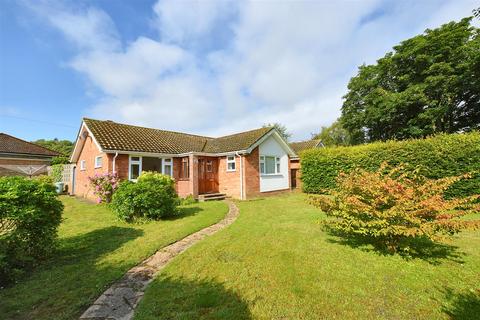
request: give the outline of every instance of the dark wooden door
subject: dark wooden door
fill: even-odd
[[[297,188],[297,173],[298,169],[291,169],[291,188],[293,189]]]
[[[215,158],[206,157],[198,158],[198,176],[199,190],[199,194],[211,193],[218,192],[218,160]]]

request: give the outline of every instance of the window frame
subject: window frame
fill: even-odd
[[[259,172],[261,176],[269,176],[280,175],[282,174],[281,169],[281,157],[276,155],[260,155],[259,158]],[[266,158],[274,158],[274,172],[272,173],[266,173],[267,171],[267,163]]]
[[[94,167],[95,169],[100,168],[102,168],[103,164],[103,156],[96,156],[94,162]],[[100,164],[99,166],[97,162],[99,158],[100,160]]]
[[[80,169],[81,171],[85,171],[86,169],[86,160],[80,160]]]
[[[173,177],[173,159],[171,158],[161,158],[162,160],[162,174],[167,175],[171,177]],[[166,173],[165,167],[166,167],[169,166],[170,168],[170,174],[166,174],[165,171]],[[168,160],[168,164],[167,162]]]
[[[180,172],[179,178],[182,180],[189,180],[190,178],[190,158],[188,157],[182,157],[181,163]]]
[[[235,172],[236,170],[236,159],[235,155],[231,156],[226,156],[226,171],[229,172]],[[233,164],[233,168],[231,170],[229,167],[230,164]],[[233,158],[234,159],[229,159],[229,158]]]
[[[129,156],[128,177],[128,180],[135,182],[137,181],[138,177],[134,179],[132,179],[132,165],[139,165],[139,172],[138,176],[140,176],[142,172],[142,156],[130,155]],[[131,158],[138,158],[138,160],[134,160]]]

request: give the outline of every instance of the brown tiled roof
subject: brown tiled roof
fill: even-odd
[[[239,133],[217,138],[208,140],[203,151],[209,153],[218,153],[235,151],[246,150],[266,134],[274,128],[271,127],[266,127],[257,129]]]
[[[321,140],[317,139],[313,139],[315,140],[310,140],[298,142],[295,142],[289,143],[289,145],[297,154],[302,151],[308,149],[310,149],[318,147],[320,144]]]
[[[50,156],[56,156],[61,155],[57,152],[41,146],[35,144],[9,135],[4,133],[0,133],[0,153],[12,153],[33,155]]]
[[[247,149],[264,135],[272,129],[270,128],[263,128],[218,138],[214,138],[171,131],[162,130],[117,123],[112,121],[107,121],[84,118],[85,123],[94,136],[97,141],[103,150],[128,151],[174,154],[193,152],[220,153]]]

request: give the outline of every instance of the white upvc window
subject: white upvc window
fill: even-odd
[[[227,156],[227,172],[231,172],[236,171],[236,167],[235,156]]]
[[[80,163],[80,170],[86,170],[86,160],[81,160]]]
[[[173,175],[172,168],[172,163],[173,163],[171,158],[165,158],[167,159],[163,159],[162,163],[163,163],[162,169],[162,173],[166,175],[171,176]]]
[[[142,158],[139,156],[130,156],[129,159],[129,180],[134,181],[136,181],[142,171]]]
[[[269,175],[280,174],[281,172],[281,164],[280,157],[273,156],[261,155],[260,158],[260,174],[263,175]]]
[[[101,168],[102,166],[103,157],[101,156],[96,156],[95,159],[95,168]]]

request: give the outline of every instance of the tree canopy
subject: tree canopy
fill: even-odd
[[[70,156],[70,155],[73,150],[74,144],[72,141],[66,140],[59,140],[56,138],[52,140],[41,139],[34,141],[33,142],[33,143],[61,153],[62,155],[66,156]]]
[[[266,127],[274,127],[287,142],[290,139],[291,135],[291,134],[286,127],[286,126],[279,123],[269,123],[263,125],[264,129]]]
[[[336,120],[333,124],[327,127],[322,125],[320,132],[316,134],[312,134],[312,139],[320,139],[326,147],[348,145],[350,140],[349,134],[347,130],[343,126],[340,120]]]
[[[423,137],[440,132],[448,133],[473,130],[480,128],[480,30],[471,25],[472,17],[456,22],[451,22],[433,30],[428,29],[422,34],[402,42],[373,65],[360,65],[358,74],[350,80],[342,108],[341,122],[349,134],[353,144],[381,140]]]

